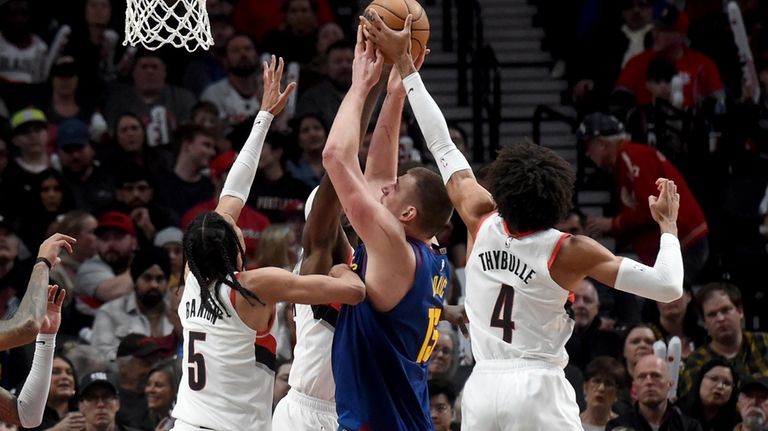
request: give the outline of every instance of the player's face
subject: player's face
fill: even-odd
[[[140,303],[147,307],[155,307],[163,301],[167,290],[167,276],[158,265],[153,265],[137,277],[135,281],[136,296]]]
[[[642,357],[653,353],[653,344],[655,341],[655,337],[651,329],[644,327],[636,327],[627,336],[624,346],[624,357],[631,363],[635,363]]]
[[[153,189],[147,180],[140,180],[142,181],[128,182],[124,183],[120,188],[116,189],[115,195],[116,200],[126,205],[132,209],[146,206],[152,201],[153,195]]]
[[[119,409],[120,404],[116,395],[111,389],[105,388],[94,388],[83,394],[79,403],[79,409],[85,417],[86,422],[92,429],[105,429],[114,424],[115,415]]]
[[[304,151],[321,151],[325,145],[327,136],[325,130],[319,120],[313,117],[307,117],[302,120],[300,126],[299,126],[298,139],[299,144]]]
[[[49,400],[67,400],[75,394],[75,383],[73,370],[69,364],[64,360],[60,358],[54,358],[52,366],[52,374],[49,392]]]
[[[142,124],[136,118],[127,116],[119,118],[116,129],[116,141],[124,151],[130,153],[139,152],[142,148],[144,141],[144,129]]]
[[[174,396],[172,384],[169,375],[162,371],[156,371],[149,376],[145,390],[145,394],[147,401],[147,405],[150,411],[166,413],[170,409]]]
[[[612,406],[616,400],[617,396],[617,384],[612,378],[601,375],[596,375],[586,382],[585,383],[585,395],[588,408],[589,407]]]
[[[592,283],[587,280],[582,280],[575,290],[575,300],[572,307],[574,314],[575,323],[578,328],[585,328],[590,325],[597,315],[599,310],[599,303],[597,293]]]
[[[42,182],[41,185],[40,196],[42,204],[45,210],[49,212],[54,212],[58,211],[62,203],[63,197],[63,193],[58,179],[53,177],[49,177]]]
[[[450,370],[452,363],[454,348],[452,338],[447,334],[441,332],[429,362],[428,369],[431,374],[445,374]]]
[[[633,383],[639,403],[651,407],[656,407],[666,399],[667,393],[671,385],[668,375],[665,363],[661,360],[653,355],[648,355],[637,363],[635,370]]]
[[[699,392],[699,396],[704,407],[707,408],[717,408],[726,404],[730,398],[733,391],[733,384],[734,384],[732,372],[729,368],[722,366],[716,366],[711,369],[703,376]]]
[[[453,414],[453,408],[445,394],[441,393],[431,397],[430,400],[430,412],[432,421],[435,431],[449,431]]]
[[[713,340],[725,344],[732,344],[738,342],[741,335],[741,322],[743,318],[743,310],[735,306],[725,292],[717,291],[710,295],[708,299],[703,302],[702,306],[704,317],[704,325],[709,335]]]
[[[678,299],[669,303],[656,302],[661,317],[671,320],[675,320],[682,319],[685,315],[687,307],[691,300],[691,294],[687,291]]]
[[[381,188],[382,195],[380,201],[395,217],[401,220],[405,217],[410,217],[410,212],[416,210],[410,203],[411,197],[417,185],[415,178],[406,173],[397,178],[396,182]]]

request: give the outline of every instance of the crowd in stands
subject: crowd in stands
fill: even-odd
[[[121,46],[125,2],[113,0],[8,0],[0,5],[0,318],[12,316],[25,290],[36,248],[52,231],[77,237],[77,246],[51,274],[52,281],[68,290],[44,422],[37,430],[116,426],[124,430],[167,430],[180,374],[181,328],[177,314],[183,266],[182,239],[185,227],[198,213],[214,209],[225,179],[260,107],[262,58],[271,54],[283,56],[299,84],[296,103],[275,119],[266,140],[248,202],[238,222],[244,234],[249,267],[274,266],[292,269],[299,257],[305,199],[324,175],[321,156],[332,120],[351,81],[354,27],[364,4],[355,0],[207,0],[214,46],[208,51],[132,49]],[[674,179],[682,196],[679,226],[686,270],[686,293],[670,305],[639,299],[585,279],[570,306],[577,327],[567,346],[570,359],[566,372],[580,403],[585,430],[611,429],[758,430],[768,421],[768,333],[764,269],[768,259],[768,4],[754,0],[739,0],[760,82],[745,82],[722,1],[608,0],[537,0],[537,20],[546,32],[545,46],[557,60],[553,73],[570,82],[562,103],[575,107],[579,115],[578,145],[587,166],[577,188],[609,187],[614,199],[599,215],[577,208],[558,228],[573,234],[616,238],[618,248],[651,265],[658,250],[659,233],[645,202],[660,176]],[[461,421],[460,392],[474,364],[468,338],[445,321],[429,365],[432,420],[437,430],[457,429]],[[438,239],[448,247],[456,276],[446,297],[449,304],[461,303],[467,238],[465,226],[455,214]],[[280,305],[275,404],[287,393],[294,336],[290,304]],[[31,347],[0,352],[0,384],[6,388],[20,388],[31,361]],[[402,165],[431,162],[420,150],[421,136],[406,110],[400,137]],[[653,342],[681,338],[683,361],[679,377],[653,356]],[[451,137],[469,160],[472,145],[462,127],[451,125]],[[62,46],[53,43],[63,27],[71,29]],[[360,161],[365,161],[370,130],[361,145]]]

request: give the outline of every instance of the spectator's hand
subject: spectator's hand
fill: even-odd
[[[369,9],[366,15],[359,18],[364,27],[365,37],[369,41],[373,42],[375,46],[389,62],[395,62],[395,60],[406,54],[410,56],[411,52],[411,29],[412,15],[408,15],[405,20],[403,29],[398,31],[393,30],[386,25],[374,9]]]
[[[609,331],[613,331],[615,328],[616,324],[616,320],[614,319],[609,318],[605,317],[601,317],[600,320],[600,324],[599,328],[600,330]]]
[[[594,89],[594,81],[587,79],[582,79],[575,84],[572,93],[572,98],[573,102],[577,104],[584,100],[588,93]]]
[[[61,307],[65,297],[66,297],[66,289],[59,289],[58,285],[48,285],[48,292],[46,315],[39,332],[41,334],[57,334],[61,320]]]
[[[406,96],[405,89],[402,83],[402,78],[397,68],[393,67],[390,72],[388,80],[387,89],[387,93],[389,94]],[[430,49],[424,49],[414,63],[414,65],[417,71],[420,69],[424,62],[426,56],[431,52]]]
[[[443,307],[442,320],[446,320],[453,325],[458,327],[465,338],[469,338],[469,333],[466,325],[469,321],[465,310],[465,306],[463,305],[444,305]]]
[[[383,57],[381,52],[375,47],[371,41],[366,39],[363,35],[362,25],[358,25],[357,40],[355,47],[355,51],[353,64],[352,81],[352,86],[359,86],[362,90],[369,91],[379,81],[383,65]]]
[[[69,236],[58,233],[55,233],[45,240],[39,247],[38,257],[45,257],[51,264],[53,268],[61,261],[59,254],[63,247],[67,252],[71,254],[73,250],[72,248],[72,244],[76,243],[76,239]]]
[[[77,431],[84,430],[86,425],[85,418],[83,414],[79,412],[70,412],[52,428],[48,429],[51,431]]]
[[[147,207],[142,207],[140,208],[135,208],[131,213],[131,217],[134,222],[145,234],[146,238],[152,239],[156,233],[156,229],[152,222]]]
[[[273,55],[270,62],[263,65],[263,95],[261,105],[261,109],[269,112],[275,117],[282,112],[286,105],[290,95],[298,85],[294,82],[289,83],[283,91],[280,90],[283,71],[284,69],[284,62],[282,56],[278,59]]]
[[[660,192],[658,197],[652,195],[648,197],[649,207],[653,218],[662,228],[662,232],[667,231],[663,228],[675,227],[678,214],[680,197],[678,193],[674,182],[664,178],[657,179],[656,184]]]
[[[611,231],[612,225],[612,218],[600,217],[589,217],[586,224],[586,231],[587,235],[592,236],[596,236],[603,235]]]

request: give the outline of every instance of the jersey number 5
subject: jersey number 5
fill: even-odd
[[[189,336],[187,356],[187,361],[189,365],[188,370],[188,384],[190,388],[195,391],[200,391],[206,386],[206,369],[203,354],[195,351],[195,341],[205,341],[207,333],[195,331],[190,331]]]
[[[503,329],[503,340],[508,343],[510,343],[512,338],[512,332],[515,328],[515,325],[511,318],[515,292],[513,287],[508,285],[502,285],[497,299],[494,308],[491,319],[490,326]]]
[[[426,335],[416,361],[418,363],[424,363],[430,358],[431,354],[434,349],[438,339],[439,335],[437,328],[442,310],[441,308],[433,307],[429,309],[429,322]]]

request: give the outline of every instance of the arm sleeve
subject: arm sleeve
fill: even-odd
[[[616,289],[661,302],[668,303],[681,297],[683,293],[683,286],[684,272],[679,240],[672,234],[666,233],[661,236],[659,252],[654,266],[650,267],[628,258],[623,259],[619,268],[615,284]]]
[[[244,145],[237,157],[228,175],[222,190],[220,197],[231,196],[246,202],[253,182],[266,135],[273,119],[273,115],[266,111],[260,111],[255,119],[251,132]]]
[[[55,345],[55,334],[38,334],[36,342],[35,352],[30,372],[17,399],[18,414],[21,425],[25,428],[32,428],[41,425],[44,408],[46,404],[50,385],[52,364]]]
[[[425,87],[418,72],[403,78],[403,84],[406,89],[409,102],[424,137],[425,141],[437,164],[444,182],[448,182],[453,173],[471,168],[465,157],[451,140],[446,121],[438,106]]]

